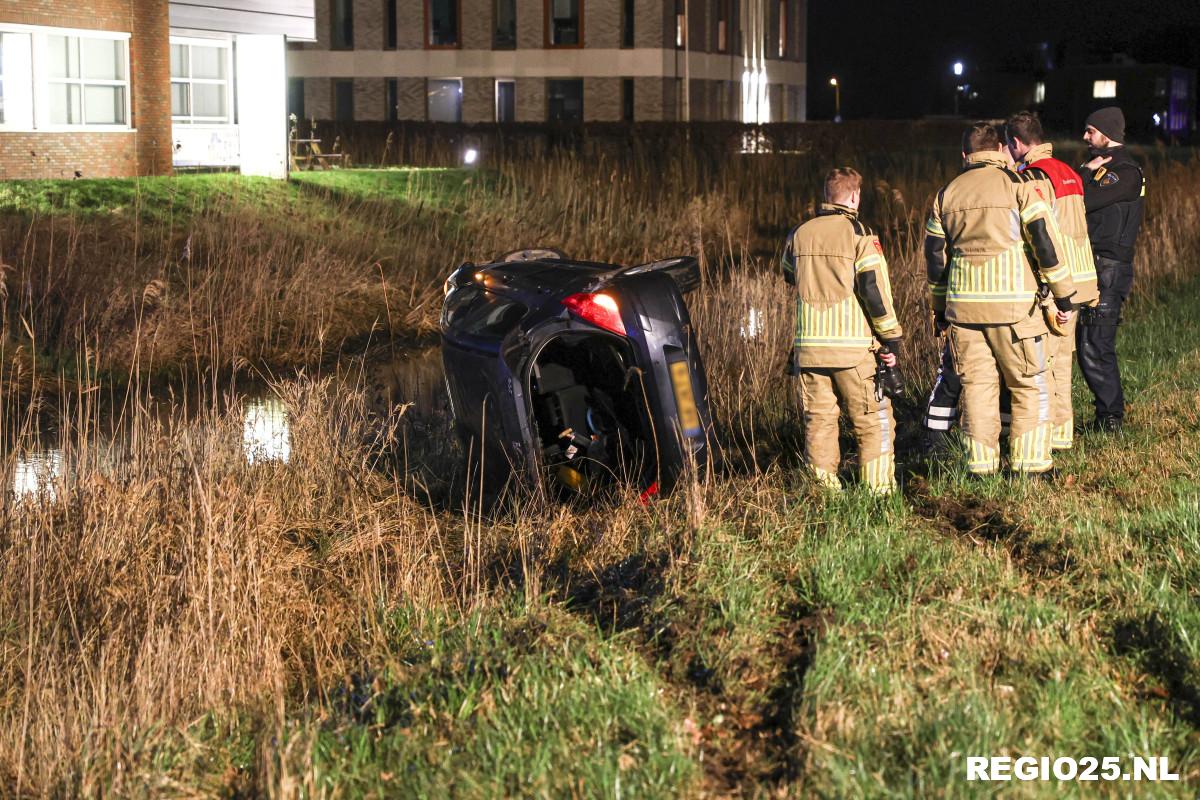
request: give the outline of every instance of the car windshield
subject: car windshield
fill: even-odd
[[[447,326],[461,332],[478,336],[504,336],[527,312],[526,306],[514,300],[491,293],[474,286],[467,286],[452,292],[446,303],[445,318]]]

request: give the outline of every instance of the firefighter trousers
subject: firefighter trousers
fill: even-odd
[[[1077,314],[1064,326],[1065,336],[1048,336],[1046,340],[1053,398],[1051,412],[1052,431],[1051,446],[1053,450],[1070,449],[1073,444],[1074,422],[1072,399],[1072,364],[1075,347]],[[958,405],[963,388],[953,365],[953,357],[947,339],[933,387],[928,398],[922,422],[924,430],[924,447],[931,452],[945,452],[950,448],[949,437],[959,415]],[[1011,396],[1002,380],[1000,391],[999,406],[1002,434],[1008,436],[1011,423]]]
[[[976,474],[991,474],[1000,467],[999,442],[1001,430],[999,393],[1002,379],[1011,394],[1011,426],[1009,442],[1010,467],[1014,472],[1039,473],[1052,468],[1050,444],[1053,393],[1049,371],[1049,336],[1043,324],[1036,334],[1037,324],[964,325],[955,323],[950,328],[949,340],[956,372],[962,384],[962,425],[968,448],[968,470]]]
[[[867,352],[861,363],[851,368],[801,368],[800,377],[805,433],[805,455],[807,463],[822,484],[835,488],[840,486],[837,475],[841,454],[839,444],[839,404],[849,417],[858,447],[860,481],[875,493],[887,494],[896,488],[894,454],[895,422],[889,398],[877,399],[874,379],[876,367],[874,353]]]
[[[1052,335],[1047,337],[1047,344],[1050,351],[1050,367],[1053,398],[1051,414],[1052,429],[1051,446],[1055,451],[1069,449],[1073,446],[1074,421],[1072,399],[1072,379],[1073,361],[1076,339],[1076,329],[1079,317],[1077,312],[1063,328],[1066,335],[1061,337]]]

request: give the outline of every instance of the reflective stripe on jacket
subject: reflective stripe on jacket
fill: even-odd
[[[858,219],[855,211],[841,205],[823,204],[817,216],[794,229],[785,244],[783,262],[784,276],[797,287],[797,315],[794,342],[798,367],[849,368],[860,363],[865,352],[873,348],[876,338],[885,342],[900,339],[902,330],[895,313],[886,261],[878,238]]]
[[[1043,142],[1031,148],[1018,168],[1020,172],[1033,178],[1046,196],[1053,198],[1054,217],[1061,235],[1062,255],[1069,264],[1076,293],[1074,301],[1082,305],[1091,305],[1099,299],[1095,262],[1088,234],[1082,178],[1069,165],[1052,157],[1052,144]]]
[[[1039,283],[1048,284],[1053,296],[1069,306],[1074,291],[1069,264],[1059,254],[1064,250],[1049,201],[1035,183],[1011,170],[998,151],[972,153],[963,172],[939,192],[926,225],[925,253],[934,310],[952,322],[968,324],[1006,324],[1028,318],[1035,306]]]

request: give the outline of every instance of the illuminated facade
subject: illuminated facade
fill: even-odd
[[[169,173],[175,167],[224,167],[251,175],[287,176],[286,40],[314,38],[313,0],[43,0],[37,3],[6,3],[0,6],[0,179],[98,177]]]
[[[715,121],[772,122],[805,120],[806,0],[316,0],[316,43],[292,45],[288,55],[290,109],[300,117],[343,120],[419,120],[461,122]]]

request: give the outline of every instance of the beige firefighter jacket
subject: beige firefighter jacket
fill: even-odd
[[[795,363],[799,368],[850,368],[861,363],[866,352],[875,348],[876,339],[895,348],[903,334],[894,309],[886,261],[879,240],[868,227],[859,220],[856,211],[842,205],[822,204],[817,216],[794,229],[785,243],[783,262],[785,279],[796,285],[797,313],[794,341]]]
[[[1047,283],[1060,310],[1072,309],[1074,292],[1069,265],[1058,255],[1062,247],[1048,199],[1035,183],[1012,170],[998,151],[971,153],[965,170],[938,193],[926,225],[925,254],[934,311],[950,322],[965,324],[1008,324],[1029,319],[1037,307],[1039,283]]]
[[[1080,305],[1091,305],[1099,299],[1095,262],[1088,234],[1082,178],[1070,166],[1053,157],[1052,143],[1043,143],[1034,146],[1027,152],[1018,168],[1020,174],[1032,177],[1046,198],[1052,198],[1054,217],[1061,235],[1062,253],[1070,268],[1076,293],[1072,301]]]

